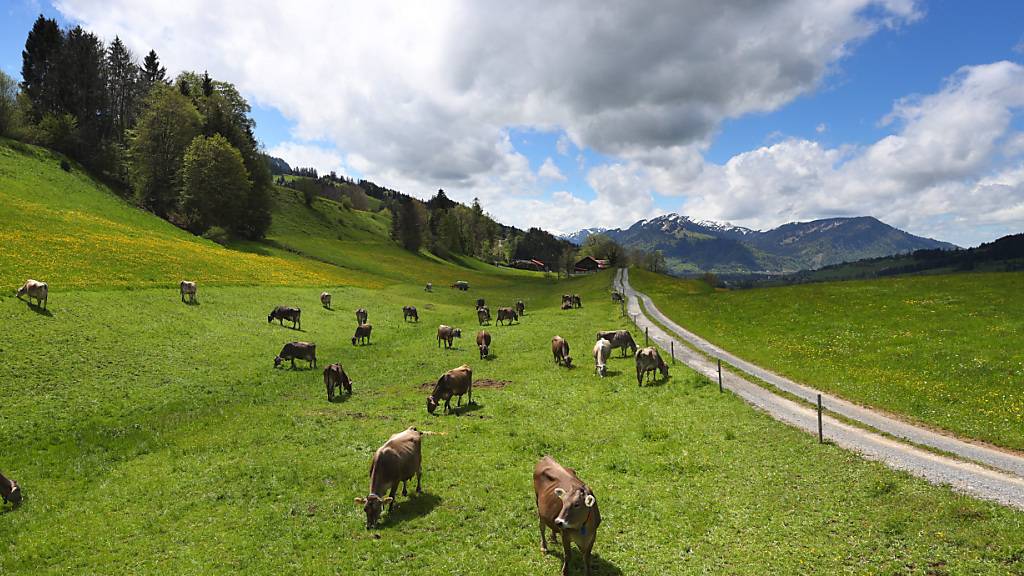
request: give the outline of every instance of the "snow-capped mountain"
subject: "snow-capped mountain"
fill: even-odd
[[[594,234],[602,233],[606,231],[606,228],[595,227],[593,228],[587,228],[568,234],[564,234],[559,237],[577,245],[582,245],[586,238]]]

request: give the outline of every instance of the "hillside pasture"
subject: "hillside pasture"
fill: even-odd
[[[693,287],[700,281],[675,279],[635,269],[630,274],[632,285],[652,298],[660,310],[681,325],[730,352],[793,379],[868,406],[876,407],[921,423],[1008,448],[1024,451],[1024,312],[1019,303],[1024,291],[1024,273],[987,273],[920,276],[716,292]]]

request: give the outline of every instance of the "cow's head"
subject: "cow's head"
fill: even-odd
[[[276,356],[274,360],[274,366],[275,368],[279,367],[283,360],[284,359],[280,356]]]
[[[562,503],[561,511],[554,521],[555,526],[561,530],[575,530],[580,528],[588,519],[596,503],[596,499],[585,486],[574,489],[571,493],[561,488],[556,488],[554,492],[560,499]]]
[[[669,374],[669,369],[667,364],[660,360],[658,368],[663,378],[667,378]]]
[[[362,504],[366,515],[366,529],[372,529],[378,522],[384,505],[393,501],[393,498],[389,496],[382,498],[372,493],[365,498],[359,497],[355,498],[355,504]]]
[[[273,311],[269,314],[268,315],[268,323],[272,322],[275,316],[274,312]]]
[[[434,414],[438,405],[438,401],[432,396],[428,396],[426,402],[426,407],[429,414]]]
[[[461,338],[461,329],[458,328],[454,328],[452,332],[452,336],[455,338]]]
[[[571,367],[572,365],[572,358],[567,353],[564,357],[564,362],[566,367]]]
[[[607,368],[606,364],[600,364],[597,366],[597,370],[600,376],[602,377],[606,376],[607,372]]]
[[[17,296],[20,297],[26,294],[28,289],[28,285],[26,284],[25,284],[17,290]]]
[[[489,345],[485,343],[482,343],[479,345],[481,357],[487,357],[489,354]]]

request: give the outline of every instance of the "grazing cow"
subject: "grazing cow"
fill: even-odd
[[[432,292],[432,284],[431,282],[427,282],[425,286],[424,291],[428,292]]]
[[[563,294],[561,298],[562,302],[562,309],[567,309],[566,304],[568,304],[568,308],[572,306],[572,295],[568,294]]]
[[[516,312],[513,308],[509,307],[502,307],[497,310],[497,318],[496,323],[501,324],[504,320],[510,324],[514,321],[518,321],[518,316]]]
[[[372,330],[372,325],[364,323],[356,327],[354,335],[351,339],[352,345],[355,346],[358,342],[362,344],[369,344]]]
[[[365,308],[358,308],[355,313],[358,325],[366,324],[368,319],[368,314]]]
[[[611,293],[611,300],[614,302],[622,302],[624,299],[623,295],[619,292],[616,291]]]
[[[9,502],[16,506],[20,505],[23,496],[21,488],[14,479],[9,479],[0,472],[0,497],[3,501],[5,503]]]
[[[294,307],[282,306],[278,306],[272,310],[268,316],[268,323],[271,323],[275,319],[279,319],[279,324],[283,326],[283,321],[287,319],[293,323],[293,329],[297,329],[301,330],[301,309]]]
[[[468,291],[469,287],[468,282],[464,281],[457,281],[450,286],[463,291]]]
[[[437,334],[438,346],[441,346],[442,340],[445,344],[445,348],[451,348],[453,343],[453,338],[461,338],[461,330],[458,328],[453,328],[444,324],[438,326]]]
[[[332,298],[330,293],[325,291],[320,294],[320,300],[323,307],[329,309],[331,308],[331,304]]]
[[[36,306],[42,306],[45,310],[48,297],[48,285],[44,282],[37,281],[29,278],[17,291],[17,298],[20,299],[24,296],[27,296],[27,300],[31,306],[33,297],[36,301]]]
[[[558,533],[562,536],[563,552],[562,576],[567,575],[571,554],[571,543],[575,542],[583,556],[586,576],[591,575],[591,553],[601,519],[596,499],[591,489],[577,477],[575,470],[563,466],[549,456],[543,456],[535,466],[533,478],[540,530],[541,550],[545,555],[548,550],[545,535],[545,526],[552,531],[552,542],[557,543],[555,537]]]
[[[480,325],[484,325],[491,320],[491,316],[488,307],[482,306],[477,309],[478,321]]]
[[[461,399],[463,395],[468,393],[468,403],[473,405],[472,394],[472,370],[468,365],[464,364],[459,367],[449,370],[439,378],[432,392],[427,398],[426,405],[428,413],[433,414],[441,401],[444,401],[444,412],[446,413],[451,409],[450,400],[452,396],[458,396],[457,407],[461,405]]]
[[[196,302],[197,290],[197,284],[193,281],[181,280],[180,285],[181,302],[186,302],[186,295],[188,298],[188,303],[193,304]]]
[[[611,343],[607,339],[601,338],[595,344],[593,350],[593,354],[595,361],[595,368],[598,374],[603,377],[607,374],[607,361],[611,353],[612,347]]]
[[[352,383],[340,363],[335,363],[330,365],[324,369],[323,376],[329,402],[333,401],[335,390],[338,389],[339,391],[343,388],[347,394],[352,394]]]
[[[572,309],[572,307],[571,302],[562,302],[561,306],[561,310],[567,310]]]
[[[403,306],[403,320],[406,321],[411,318],[418,322],[418,312],[416,306]]]
[[[316,367],[316,344],[307,342],[290,342],[283,347],[281,351],[275,358],[274,366],[277,367],[285,360],[290,360],[292,368],[295,368],[295,359],[302,359],[308,361],[311,367]]]
[[[485,306],[485,299],[483,298],[478,298],[476,301],[476,306],[478,309]]]
[[[642,385],[643,377],[649,373],[653,375],[655,370],[660,371],[663,378],[667,378],[669,373],[668,367],[661,357],[656,348],[652,347],[647,347],[641,349],[636,352],[635,356],[638,385]]]
[[[521,317],[525,315],[525,303],[521,300],[517,300],[515,307],[517,314]]]
[[[571,303],[574,308],[580,308],[582,307],[581,298],[578,294],[573,294],[571,297]]]
[[[626,356],[626,347],[630,348],[630,354],[634,356],[638,348],[631,335],[627,330],[614,330],[610,331],[597,332],[597,339],[599,340],[603,338],[607,340],[611,343],[613,349],[620,348],[622,352],[622,357]]]
[[[559,365],[563,365],[571,368],[572,360],[569,354],[569,346],[566,340],[557,335],[552,338],[551,345],[554,361]]]
[[[480,351],[480,358],[485,360],[489,355],[489,347],[491,343],[491,335],[486,331],[479,331],[476,336],[476,342]]]
[[[407,496],[407,481],[416,476],[417,483],[416,494],[422,493],[421,484],[422,469],[421,462],[421,441],[423,433],[418,431],[414,426],[395,434],[374,453],[371,465],[369,495],[365,498],[355,498],[355,503],[363,505],[366,516],[366,529],[372,529],[379,520],[384,505],[388,504],[388,512],[390,515],[399,483],[402,483],[402,495]],[[389,491],[387,496],[381,496]]]

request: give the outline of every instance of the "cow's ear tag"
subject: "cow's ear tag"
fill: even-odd
[[[554,494],[561,499],[564,499],[566,495],[566,491],[563,489],[559,487],[554,490]]]
[[[585,498],[585,504],[588,508],[593,507],[596,502],[596,498],[592,495],[587,495]]]

